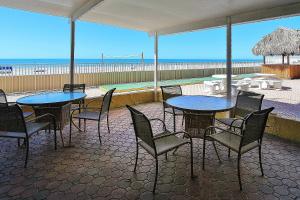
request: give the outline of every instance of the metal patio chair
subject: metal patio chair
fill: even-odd
[[[155,193],[157,181],[158,171],[158,156],[162,155],[179,147],[186,144],[190,144],[191,162],[191,176],[193,179],[193,149],[192,140],[187,133],[183,132],[176,132],[172,133],[167,130],[164,121],[156,118],[152,119],[148,119],[144,114],[137,110],[127,105],[127,107],[130,111],[134,128],[136,139],[136,158],[135,162],[134,171],[135,173],[137,165],[139,150],[139,146],[143,147],[147,152],[155,158],[156,164],[156,168],[154,185],[152,193]],[[163,124],[163,132],[154,136],[152,130],[150,122],[154,120],[159,121]],[[176,135],[181,133],[185,134],[189,139],[180,138],[176,136]]]
[[[239,182],[240,190],[242,190],[242,184],[240,174],[240,165],[241,155],[255,148],[259,147],[259,162],[262,175],[264,175],[263,170],[261,158],[261,153],[262,141],[269,113],[275,108],[273,107],[270,108],[254,112],[248,115],[246,118],[242,119],[242,130],[241,134],[234,132],[230,129],[223,129],[219,127],[213,126],[207,129],[205,133],[204,139],[203,154],[203,171],[205,164],[205,142],[207,137],[230,149],[237,153],[238,153],[238,161],[237,165],[238,171],[238,178]],[[214,134],[209,134],[209,132],[212,133]]]
[[[0,90],[0,106],[7,106],[12,104],[16,104],[16,102],[8,102],[7,99],[5,92],[1,89]],[[25,118],[26,118],[32,115],[34,113],[30,112],[23,112],[24,119]]]
[[[185,119],[185,132],[187,132],[191,138],[196,138],[204,140],[204,135],[207,128],[211,126],[214,126],[215,118],[215,113],[209,113],[211,112],[203,113],[198,113],[186,112],[184,113]],[[221,162],[217,149],[213,140],[210,140],[212,143],[217,156],[219,161]]]
[[[72,124],[77,128],[80,130],[81,130],[72,120],[73,118],[82,119],[85,121],[87,120],[96,121],[98,122],[98,134],[100,143],[101,145],[100,125],[100,121],[106,116],[107,125],[108,131],[108,133],[110,133],[109,120],[109,114],[110,106],[113,94],[116,88],[113,88],[106,93],[103,98],[102,103],[100,106],[101,107],[89,107],[89,106],[92,102],[96,101],[96,99],[90,102],[84,107],[80,110],[83,110],[79,113],[75,113],[79,108],[77,110],[73,110],[71,114],[70,129],[72,128]],[[86,131],[86,124],[84,124],[84,131]],[[70,136],[70,142],[71,140],[71,134]]]
[[[47,107],[43,106],[37,106],[32,108],[34,108],[35,116],[40,117],[38,116],[42,116],[46,114],[51,114],[51,116],[54,116],[56,120],[56,124],[55,128],[52,124],[49,128],[49,130],[59,130],[62,143],[63,146],[65,146],[64,143],[63,134],[62,132],[64,128],[67,124],[69,124],[70,119],[71,107],[71,103],[67,103],[69,104],[61,105],[55,105]],[[49,117],[45,117],[43,118],[38,120],[38,122],[50,122],[52,119]],[[71,134],[71,133],[72,132],[68,133]]]
[[[173,126],[174,126],[173,130],[175,133],[176,129],[176,116],[183,116],[183,111],[176,109],[170,106],[166,103],[167,99],[174,97],[181,96],[182,96],[182,90],[180,85],[173,85],[169,86],[160,86],[162,92],[163,104],[163,120],[165,123],[166,113],[173,115]],[[182,124],[183,122],[185,120],[182,120]]]
[[[236,128],[240,128],[242,124],[242,120],[238,120],[243,118],[253,112],[261,110],[262,103],[264,96],[263,94],[253,93],[255,92],[243,91],[239,91],[237,96],[236,103],[235,107],[233,111],[233,117],[231,118],[223,118],[215,119],[219,122],[230,127]]]
[[[243,121],[242,119],[244,118],[252,112],[261,110],[262,103],[264,96],[263,94],[260,94],[252,92],[246,91],[242,91],[240,90],[237,95],[236,104],[232,114],[233,117],[229,118],[222,118],[216,119],[218,122],[233,129],[237,129],[241,131]],[[228,157],[230,157],[230,149],[228,149]]]
[[[56,125],[55,117],[49,114],[42,115],[33,119],[26,121],[24,119],[23,113],[21,109],[18,105],[14,104],[4,107],[0,107],[0,137],[9,138],[25,139],[24,140],[26,148],[25,168],[27,167],[28,158],[29,154],[29,138],[33,136],[33,134],[38,132],[39,131],[49,127],[52,123],[55,127]],[[39,120],[47,117],[51,118],[51,122],[36,122]],[[56,136],[56,131],[54,128],[54,138],[55,150],[57,149]]]
[[[63,92],[80,92],[85,93],[86,85],[84,84],[64,84],[63,88]],[[78,110],[78,112],[81,112],[81,109],[84,105],[84,99],[80,100],[77,100],[72,102],[72,105],[71,110]],[[81,127],[81,122],[79,119],[79,127]]]
[[[84,84],[64,84],[63,91],[64,92],[80,92],[85,93],[85,89],[86,85]],[[79,100],[72,102],[72,109],[76,109],[81,107],[84,103],[84,98],[83,100]],[[77,105],[77,107],[73,107],[73,105]]]

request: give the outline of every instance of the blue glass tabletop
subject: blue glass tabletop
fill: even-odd
[[[227,111],[231,109],[235,106],[235,102],[232,100],[225,98],[209,96],[194,95],[190,95],[186,96],[184,95],[182,96],[174,97],[167,100],[166,103],[175,108],[186,111],[210,112],[218,112]]]
[[[86,97],[86,94],[81,92],[51,92],[47,93],[44,93],[33,95],[28,96],[20,98],[16,101],[19,104],[24,105],[28,105],[33,106],[50,104],[65,103],[71,102],[73,101],[82,99]]]

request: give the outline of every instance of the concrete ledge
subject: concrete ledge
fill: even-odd
[[[127,92],[121,93],[117,93],[113,96],[111,104],[111,108],[116,108],[123,107],[127,105],[134,105],[146,103],[154,102],[154,91],[152,90],[144,90],[142,91]],[[92,108],[100,105],[103,97],[102,95],[101,97],[89,98],[86,99],[85,102],[88,103],[91,101],[96,99],[96,101],[95,101],[90,104]]]
[[[266,130],[267,133],[289,140],[293,142],[295,142],[300,143],[300,122],[298,121],[293,120],[279,117],[274,114],[271,114],[268,121],[268,126],[269,126]]]
[[[269,126],[266,130],[267,133],[295,142],[300,143],[300,121],[297,121],[280,117],[275,114],[271,114],[268,121],[268,126]],[[114,108],[124,107],[126,105],[134,105],[146,103],[154,102],[154,90],[145,90],[143,91],[139,91],[122,93],[118,93],[114,95],[112,99],[112,103],[111,107]],[[97,99],[89,105],[92,107],[99,107],[101,103],[103,97],[88,98],[85,102],[88,103],[92,100]],[[219,118],[228,117],[230,112],[220,112],[222,113],[217,113],[216,117]],[[24,110],[27,111],[33,110],[29,107],[25,107]],[[161,102],[161,95],[158,91],[158,98]]]

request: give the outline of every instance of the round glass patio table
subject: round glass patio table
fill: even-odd
[[[225,98],[211,96],[193,95],[182,95],[184,96],[179,96],[171,98],[170,98],[165,102],[169,105],[177,109],[185,111],[193,112],[197,112],[213,113],[226,111],[230,110],[235,107],[235,103],[233,100]]]
[[[21,105],[34,106],[38,106],[56,104],[64,104],[78,100],[84,99],[86,96],[86,94],[81,92],[49,92],[47,93],[43,93],[32,95],[26,96],[18,99],[16,102],[17,103]]]

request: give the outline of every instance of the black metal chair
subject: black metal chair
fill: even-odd
[[[255,92],[243,91],[239,91],[237,96],[236,103],[235,107],[232,114],[234,116],[231,118],[225,118],[215,119],[220,123],[233,128],[240,128],[242,123],[242,120],[238,120],[245,117],[251,113],[255,111],[257,111],[261,110],[262,103],[264,96],[263,94],[253,93]]]
[[[186,144],[190,144],[191,162],[191,176],[193,179],[193,149],[192,140],[186,132],[176,132],[172,133],[167,130],[164,121],[156,118],[152,119],[148,119],[144,114],[137,110],[127,105],[127,107],[130,111],[133,123],[136,139],[136,157],[134,169],[134,173],[136,170],[139,150],[139,146],[143,147],[147,152],[155,158],[156,162],[156,168],[154,185],[153,189],[153,193],[155,193],[157,181],[158,171],[158,156],[162,155],[179,147]],[[154,120],[159,121],[163,124],[163,132],[154,136],[152,130],[150,122]],[[181,133],[185,134],[190,139],[181,138],[174,136]]]
[[[269,113],[275,108],[273,107],[270,108],[254,112],[246,116],[246,118],[242,119],[242,128],[241,134],[234,132],[230,129],[223,129],[219,127],[213,126],[207,129],[205,133],[203,148],[203,170],[205,165],[205,144],[206,138],[211,139],[223,145],[237,153],[238,153],[238,161],[237,165],[238,171],[238,175],[240,190],[242,190],[242,184],[240,174],[240,165],[241,155],[255,148],[259,147],[259,162],[261,170],[262,176],[264,175],[263,170],[261,158],[261,153],[262,141]],[[208,134],[212,132],[214,134]]]
[[[64,84],[63,88],[63,92],[81,92],[85,93],[85,91],[86,85],[84,84]],[[78,101],[77,105],[79,103],[83,103],[81,101],[83,100],[78,100]],[[76,104],[76,102],[76,101],[72,103],[75,104]]]
[[[173,85],[169,86],[160,86],[162,92],[163,104],[163,120],[165,123],[166,113],[173,115],[173,126],[174,126],[173,130],[175,133],[176,129],[176,116],[183,116],[183,111],[176,109],[170,106],[166,103],[167,99],[174,97],[181,96],[182,96],[182,90],[180,85]],[[182,122],[183,124],[183,121]]]
[[[204,140],[204,135],[207,128],[211,126],[214,126],[215,118],[215,113],[213,112],[200,112],[198,113],[186,112],[184,113],[185,119],[185,132],[187,132],[191,138],[196,138]],[[217,149],[213,140],[210,140],[212,143],[217,156],[220,162],[221,162]]]
[[[9,138],[25,139],[24,140],[26,148],[26,154],[25,163],[24,167],[26,168],[29,154],[29,138],[33,136],[33,134],[38,132],[39,131],[49,127],[52,123],[55,127],[56,125],[55,117],[49,114],[42,115],[31,120],[27,121],[24,120],[23,112],[19,106],[15,104],[14,104],[4,107],[0,107],[0,137]],[[51,118],[51,122],[38,122],[36,121],[46,117],[50,117]],[[56,129],[54,129],[54,135],[55,151],[57,147],[56,140]]]
[[[75,113],[78,109],[77,110],[73,110],[71,114],[70,126],[70,130],[72,128],[72,124],[77,128],[80,130],[81,130],[72,120],[73,118],[82,119],[85,121],[87,120],[98,121],[98,134],[100,143],[101,145],[100,125],[100,121],[106,116],[107,125],[108,131],[108,133],[110,133],[109,120],[109,114],[110,106],[112,98],[113,92],[114,92],[116,88],[114,88],[110,90],[104,95],[101,106],[99,107],[89,107],[90,104],[95,101],[96,100],[94,100],[90,102],[84,107],[83,107],[81,112],[79,113]],[[86,131],[86,124],[84,124],[84,131]],[[71,134],[70,136],[70,142],[71,140]]]
[[[32,108],[34,108],[35,116],[39,117],[40,116],[47,114],[51,114],[51,116],[54,116],[56,120],[56,127],[52,126],[50,126],[50,130],[59,130],[62,143],[63,146],[65,146],[64,144],[63,135],[62,131],[67,124],[69,124],[70,119],[71,107],[71,103],[67,103],[69,104],[61,105],[55,105],[46,107],[44,106],[37,106]],[[52,118],[46,117],[43,118],[38,120],[38,122],[50,122]]]
[[[0,106],[7,106],[12,104],[16,104],[16,102],[8,102],[7,99],[5,92],[1,89],[0,90]],[[23,112],[24,119],[25,118],[26,118],[32,115],[34,113],[30,112]]]
[[[84,84],[64,84],[63,88],[63,92],[80,92],[85,93],[86,85]],[[71,110],[78,110],[78,112],[81,112],[81,109],[84,105],[84,99],[80,99],[82,100],[77,100],[72,102],[72,105]],[[79,119],[79,127],[81,127],[81,122]]]
[[[255,111],[257,111],[261,110],[262,103],[264,96],[263,94],[253,93],[255,92],[243,91],[239,91],[237,96],[236,103],[235,107],[232,114],[233,117],[229,118],[222,118],[216,119],[218,122],[235,130],[236,129],[241,130],[242,125],[243,121],[241,119],[245,118],[246,116]],[[230,157],[230,149],[228,149],[228,157]]]

